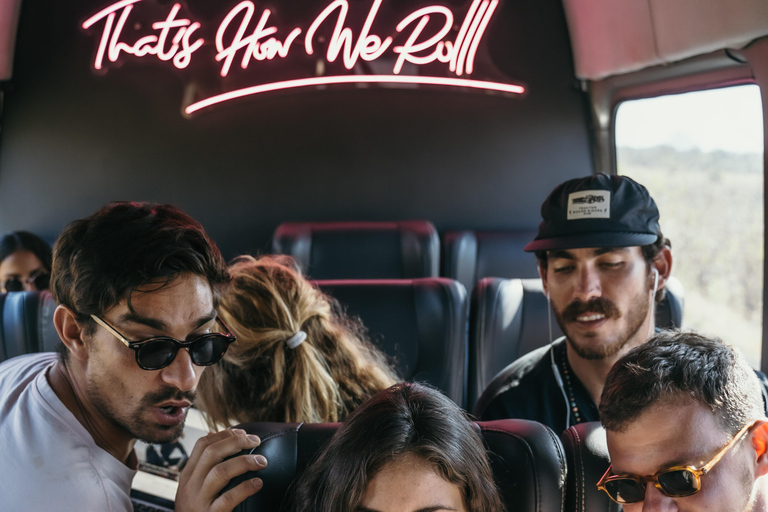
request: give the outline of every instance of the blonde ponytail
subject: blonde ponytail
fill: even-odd
[[[198,387],[198,406],[206,412],[210,425],[217,428],[252,421],[301,422],[341,422],[355,407],[380,390],[385,389],[398,380],[383,354],[362,336],[363,329],[360,324],[340,315],[338,305],[303,278],[291,258],[284,256],[265,256],[258,259],[246,256],[238,259],[230,268],[231,282],[222,294],[219,310],[221,316],[238,338],[230,347],[223,360],[205,371]],[[297,335],[305,338],[297,344]]]

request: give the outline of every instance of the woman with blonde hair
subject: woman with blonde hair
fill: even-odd
[[[222,293],[218,307],[221,318],[237,337],[221,361],[203,372],[198,389],[198,406],[206,413],[211,427],[228,427],[238,423],[261,421],[288,422],[339,422],[365,400],[399,380],[382,353],[365,338],[363,326],[344,315],[336,301],[311,285],[302,275],[291,257],[270,255],[256,259],[250,256],[238,257],[229,269],[232,280]]]

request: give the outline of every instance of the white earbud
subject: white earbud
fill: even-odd
[[[659,270],[653,267],[654,279],[654,283],[653,290],[651,296],[650,313],[651,319],[648,331],[647,338],[649,338],[653,335],[655,323],[655,299],[658,288],[659,274]]]

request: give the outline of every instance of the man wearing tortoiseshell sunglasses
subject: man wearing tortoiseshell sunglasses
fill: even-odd
[[[655,335],[647,343],[632,350],[619,360],[608,375],[600,402],[600,419],[607,432],[607,441],[612,464],[598,484],[598,488],[604,491],[627,512],[652,511],[680,511],[755,512],[768,508],[768,426],[764,414],[761,386],[755,373],[739,352],[721,342],[692,332],[664,332]]]
[[[173,206],[126,202],[109,204],[91,216],[71,223],[57,240],[54,250],[51,289],[57,304],[53,320],[62,343],[60,354],[27,354],[0,363],[0,438],[4,444],[0,463],[0,508],[5,510],[128,511],[133,509],[129,494],[138,463],[134,446],[137,438],[150,443],[169,443],[180,436],[204,366],[218,362],[235,338],[216,314],[217,287],[228,280],[226,264],[200,224]],[[180,476],[175,505],[177,511],[228,511],[262,487],[261,479],[250,479],[222,493],[229,480],[250,470],[261,470],[267,462],[260,456],[227,457],[259,444],[259,439],[240,430],[229,430],[204,436],[196,443]]]

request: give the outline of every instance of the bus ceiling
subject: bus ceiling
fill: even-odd
[[[768,34],[768,3],[764,0],[680,0],[673,2],[663,0],[562,0],[569,28],[576,79],[595,81],[660,65],[665,65],[726,48],[741,49],[753,41]],[[12,72],[14,43],[22,0],[0,0],[0,82],[10,80]]]

